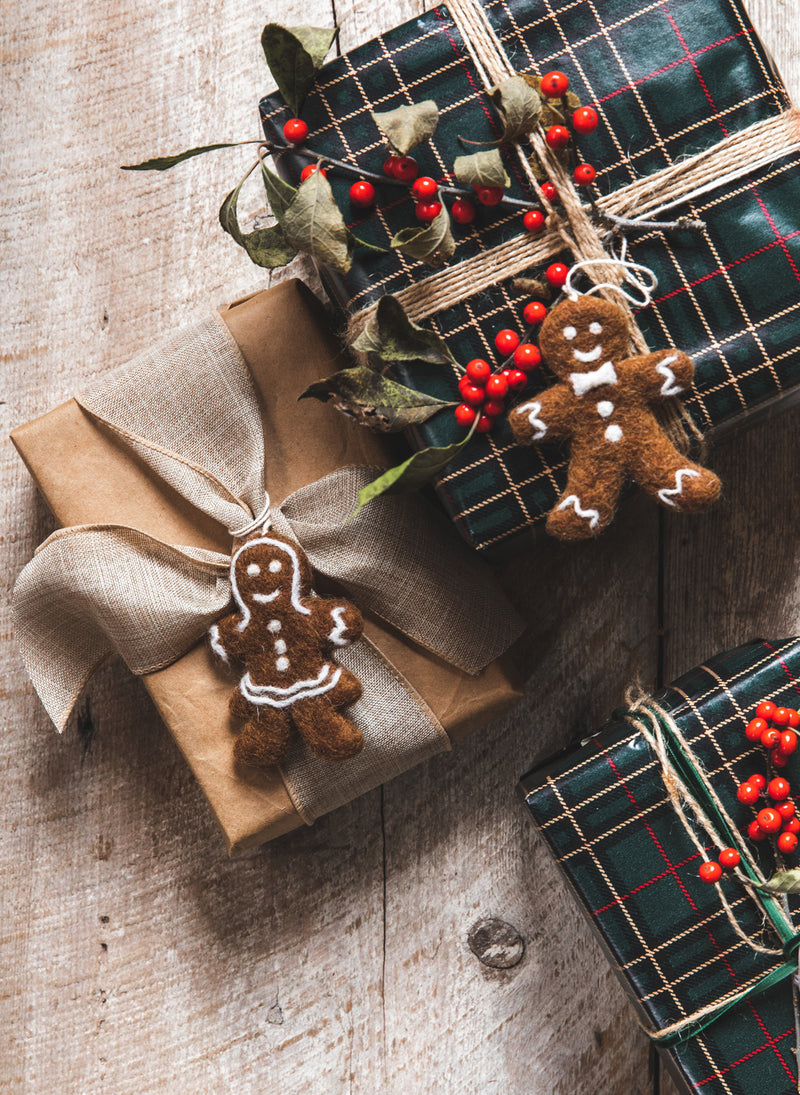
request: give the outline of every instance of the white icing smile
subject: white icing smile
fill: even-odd
[[[251,598],[258,603],[268,603],[274,601],[280,594],[280,588],[270,594],[254,593]]]
[[[602,353],[602,344],[597,344],[593,350],[587,352],[583,352],[578,350],[573,350],[573,355],[576,360],[585,363],[589,363],[598,360]]]

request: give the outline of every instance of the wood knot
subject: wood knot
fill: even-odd
[[[517,929],[501,919],[492,918],[479,921],[470,930],[467,941],[471,950],[483,965],[496,969],[509,969],[517,965],[524,956],[525,946],[523,938]]]

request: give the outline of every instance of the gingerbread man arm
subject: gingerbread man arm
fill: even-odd
[[[248,648],[248,641],[238,626],[242,619],[241,613],[232,613],[211,626],[209,630],[209,642],[212,650],[222,661],[229,663],[232,658],[242,659]]]
[[[320,635],[333,646],[346,646],[361,635],[363,628],[363,620],[360,612],[352,603],[331,599],[315,598],[306,603],[311,607],[313,624]]]
[[[618,370],[621,383],[630,390],[634,391],[649,402],[662,398],[679,395],[691,384],[694,373],[693,363],[687,355],[677,350],[663,350],[627,359],[621,363]]]
[[[528,445],[535,441],[568,438],[572,435],[573,419],[572,396],[565,384],[557,384],[515,408],[509,415],[509,422],[517,443]]]

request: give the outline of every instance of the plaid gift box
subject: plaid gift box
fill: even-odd
[[[521,787],[531,814],[642,1014],[645,1026],[656,1033],[710,1008],[710,1012],[674,1037],[685,1038],[669,1050],[689,1090],[734,1095],[795,1090],[795,1024],[789,975],[797,966],[795,930],[800,930],[800,897],[789,896],[786,907],[797,928],[784,925],[783,942],[766,922],[762,907],[736,876],[724,874],[719,886],[700,881],[698,866],[718,853],[696,821],[691,825],[706,852],[699,851],[678,816],[666,788],[660,763],[643,733],[622,714],[577,749],[552,760],[523,778]],[[744,729],[762,698],[796,709],[800,700],[800,639],[776,643],[757,641],[717,657],[679,678],[654,701],[674,721],[735,826],[744,830],[755,814],[737,800],[736,787],[755,771],[766,772],[766,752],[746,739]],[[770,842],[756,844],[742,837],[767,878],[775,868]],[[758,990],[718,1015],[715,1005],[753,987]],[[800,763],[793,758],[784,771],[795,789],[799,786]],[[781,919],[781,909],[765,899]]]
[[[598,190],[607,196],[765,120],[778,118],[789,106],[784,89],[738,0],[487,0],[484,13],[514,69],[540,74],[554,68],[565,70],[582,102],[597,107],[601,126],[579,142],[582,155],[598,169]],[[635,234],[631,257],[653,269],[660,283],[653,304],[636,318],[652,349],[674,345],[694,357],[697,379],[685,403],[694,425],[708,435],[795,389],[800,379],[798,292],[800,284],[800,171],[791,140],[779,149],[762,146],[754,155],[762,162],[735,179],[716,179],[706,193],[676,206],[667,216],[687,215],[706,221],[707,233]],[[422,174],[449,181],[455,156],[467,152],[457,137],[491,141],[501,133],[498,120],[485,95],[469,46],[447,6],[440,6],[325,65],[302,111],[311,131],[306,147],[380,173],[386,147],[370,113],[432,98],[440,105],[440,121],[433,138],[413,151]],[[559,446],[518,448],[504,420],[489,435],[475,436],[437,480],[439,496],[465,537],[479,550],[496,547],[544,517],[567,478],[564,452]],[[424,321],[443,335],[461,365],[476,355],[497,361],[492,338],[500,327],[522,328],[520,313],[526,298],[501,279]],[[327,278],[334,295],[356,312],[431,275],[431,268],[400,255],[357,250],[354,268],[344,279]],[[451,267],[523,234],[520,209],[479,207],[474,226],[456,230],[457,248]],[[411,202],[390,187],[379,188],[377,213],[352,210],[351,228],[361,238],[385,248],[396,231],[415,223]],[[396,369],[397,378],[438,397],[458,400],[456,370],[426,365]],[[414,445],[448,445],[464,435],[447,410],[413,431]],[[275,138],[289,112],[277,94],[263,99],[261,109],[267,138]],[[527,176],[506,147],[511,197],[533,199]],[[329,178],[340,206],[346,212],[351,180],[331,169]],[[294,183],[307,160],[288,153],[279,156],[279,169]],[[546,377],[534,374],[524,396],[547,384]]]

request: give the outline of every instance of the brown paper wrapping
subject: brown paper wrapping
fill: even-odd
[[[272,498],[277,500],[344,465],[387,465],[387,454],[380,438],[314,400],[297,401],[297,396],[311,383],[345,364],[317,301],[301,281],[289,281],[226,306],[220,312],[250,368],[262,400],[266,461],[266,482]],[[127,524],[168,542],[229,552],[230,536],[221,525],[199,513],[132,456],[117,448],[112,435],[94,422],[73,400],[12,432],[12,440],[61,526],[101,523]],[[205,793],[233,855],[302,825],[278,771],[234,767],[228,702],[232,684],[203,642],[169,667],[141,678]],[[427,703],[454,741],[508,710],[520,697],[510,665],[498,660],[472,678],[370,617],[364,631]]]

